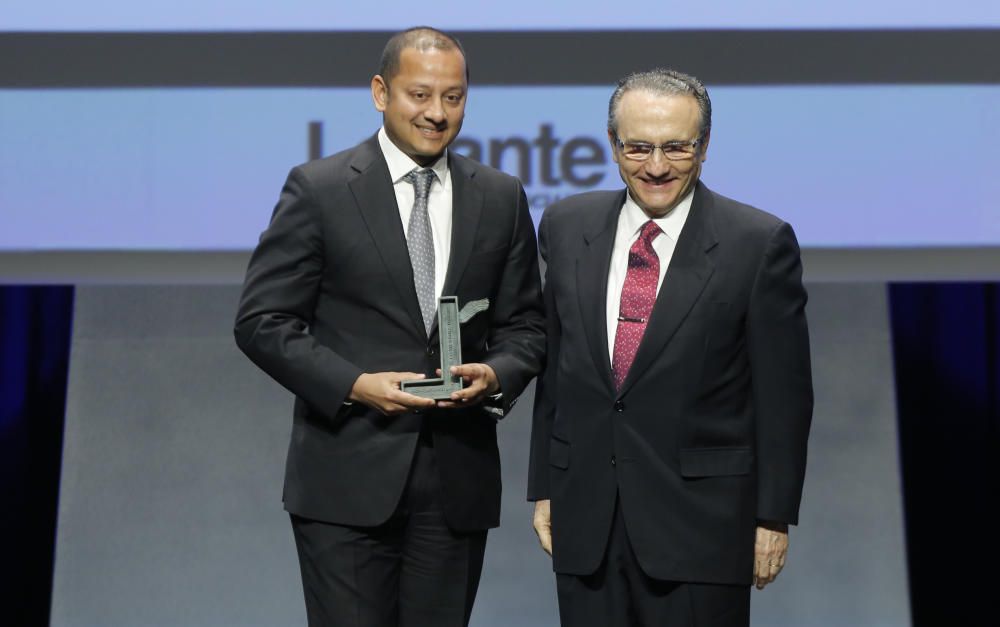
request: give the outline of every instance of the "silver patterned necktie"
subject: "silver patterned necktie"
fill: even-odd
[[[435,288],[435,260],[433,240],[428,211],[428,199],[431,183],[435,175],[431,169],[418,169],[407,173],[403,179],[413,184],[415,193],[413,207],[410,215],[407,234],[407,244],[414,276],[414,282],[426,333],[430,333],[437,307]]]

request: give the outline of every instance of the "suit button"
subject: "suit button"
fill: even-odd
[[[618,412],[623,412],[625,408],[625,405],[623,401],[619,400],[614,403],[614,409]]]
[[[611,465],[614,466],[616,465],[616,460],[615,456],[612,456],[611,459]]]
[[[436,355],[436,351],[437,352],[435,348],[428,347],[426,353],[427,351],[427,355],[432,357]]]

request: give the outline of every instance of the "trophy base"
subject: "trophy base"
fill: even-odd
[[[401,391],[424,398],[436,400],[448,400],[453,392],[460,391],[463,387],[463,382],[461,377],[456,377],[457,381],[447,381],[441,378],[409,380],[400,382],[400,387]]]

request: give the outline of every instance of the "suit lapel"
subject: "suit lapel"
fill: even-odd
[[[474,181],[475,169],[461,157],[449,151],[449,165],[452,187],[452,229],[449,262],[445,278],[442,295],[454,295],[456,291],[475,245],[477,232],[483,209],[484,197],[479,187]]]
[[[618,396],[624,395],[635,381],[647,370],[673,336],[704,289],[715,269],[707,253],[718,243],[711,221],[712,201],[711,194],[700,182],[696,189],[690,213],[682,230],[634,360]]]
[[[411,264],[394,191],[388,168],[377,144],[375,136],[360,145],[350,167],[359,174],[348,183],[380,256],[388,271],[406,311],[411,319],[414,331],[424,340],[426,335],[415,289]]]
[[[583,250],[577,261],[577,291],[585,333],[594,362],[603,381],[613,393],[613,381],[608,346],[606,303],[608,274],[620,210],[625,200],[625,191],[613,197],[612,202],[596,213],[583,229]]]

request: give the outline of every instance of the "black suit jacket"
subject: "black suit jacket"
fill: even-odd
[[[407,247],[389,172],[375,137],[354,148],[292,169],[269,224],[250,260],[235,326],[237,344],[254,362],[296,396],[283,499],[288,511],[309,518],[348,525],[373,526],[388,520],[402,493],[423,422],[433,433],[447,522],[457,530],[485,529],[499,524],[500,476],[495,419],[480,406],[388,417],[359,403],[345,404],[354,382],[362,372],[413,371],[432,375],[440,363],[436,326],[428,337],[422,322]],[[496,371],[507,407],[541,368],[544,349],[543,318],[535,236],[523,189],[514,178],[449,152],[453,194],[452,243],[443,294],[458,296],[460,304],[489,297],[490,309],[462,326],[463,361],[488,363]]]
[[[799,249],[791,227],[773,216],[713,193],[700,182],[634,361],[620,393],[613,388],[606,322],[607,277],[618,217],[626,192],[597,192],[568,198],[547,209],[540,226],[541,251],[547,263],[545,289],[549,349],[547,370],[539,380],[534,414],[528,498],[551,499],[555,571],[576,574],[593,573],[603,556],[617,493],[631,542],[645,573],[663,580],[750,584],[756,521],[796,522],[803,480],[813,398]]]

